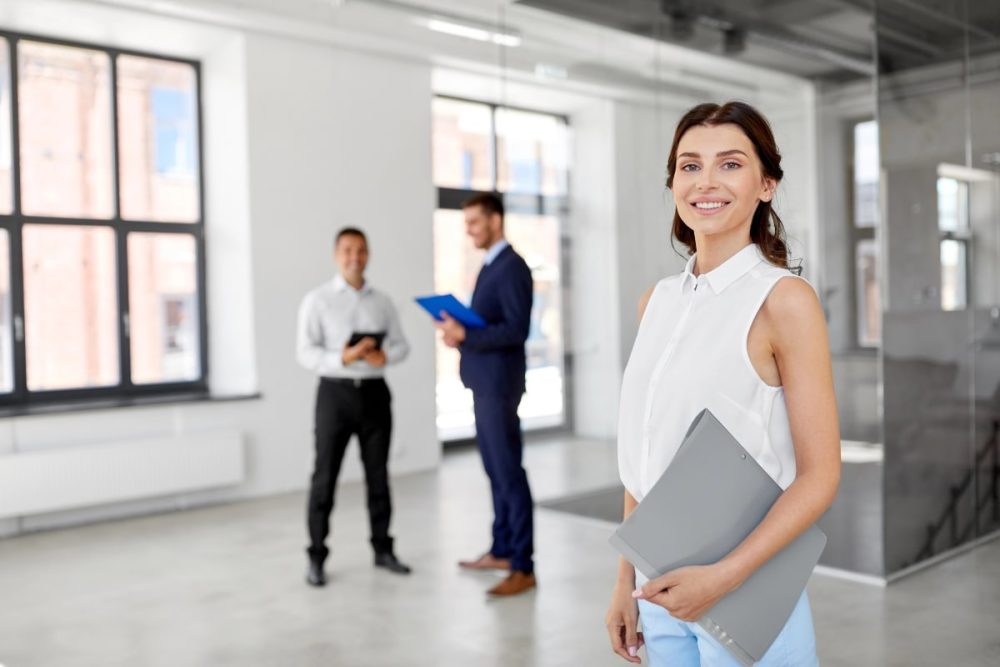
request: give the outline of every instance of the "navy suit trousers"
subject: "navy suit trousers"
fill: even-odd
[[[522,465],[523,443],[520,421],[516,412],[522,396],[496,396],[473,394],[477,442],[491,487],[494,510],[491,554],[496,557],[510,559],[512,571],[533,572],[533,503],[526,472]]]

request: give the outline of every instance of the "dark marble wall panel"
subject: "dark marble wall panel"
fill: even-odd
[[[970,496],[956,493],[968,477],[973,415],[968,390],[973,358],[968,349],[969,320],[968,311],[926,311],[886,312],[883,319],[884,347],[883,363],[885,455],[884,484],[886,571],[891,573],[960,544],[963,532],[974,520]]]

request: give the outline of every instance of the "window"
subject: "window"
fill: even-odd
[[[12,116],[11,109],[11,72],[8,40],[0,36],[0,215],[11,214],[13,210],[12,134],[11,129]]]
[[[199,71],[198,63],[4,32],[0,40],[0,403],[15,404],[205,388],[204,252],[198,103]]]
[[[122,146],[120,164],[121,199],[122,217],[131,220],[151,220],[167,222],[197,222],[200,214],[197,164],[195,70],[191,65],[132,56],[120,56],[118,60],[118,84],[119,134]]]
[[[497,191],[503,195],[506,210],[504,235],[532,269],[534,296],[531,322],[527,344],[527,390],[519,409],[525,429],[561,425],[564,420],[564,384],[561,249],[561,229],[567,206],[568,182],[568,126],[564,117],[456,99],[439,97],[433,100],[433,139],[434,175],[439,201],[433,224],[435,255],[435,290],[453,293],[468,304],[482,261],[482,252],[474,248],[466,235],[461,202],[478,191]],[[437,422],[440,438],[448,440],[474,436],[474,420],[471,394],[463,387],[458,372],[459,353],[437,342]]]
[[[864,348],[878,347],[881,339],[881,308],[879,286],[879,247],[875,232],[878,224],[879,212],[878,198],[880,165],[877,122],[872,120],[856,123],[853,127],[853,157],[852,161],[853,183],[853,221],[851,235],[854,251],[854,295],[857,345]]]
[[[959,310],[968,307],[969,254],[968,250],[971,239],[971,232],[969,214],[969,184],[963,180],[947,177],[938,177],[937,183],[938,225],[940,237],[941,289],[941,309],[946,310]]]

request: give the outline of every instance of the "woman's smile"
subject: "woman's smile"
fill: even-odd
[[[705,216],[711,216],[716,215],[723,211],[730,205],[731,201],[727,200],[711,198],[700,198],[691,202],[692,209],[700,215]]]

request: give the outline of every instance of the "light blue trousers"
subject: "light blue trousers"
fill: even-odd
[[[650,667],[740,667],[740,663],[713,638],[696,623],[679,621],[671,616],[664,608],[640,599],[639,612]],[[811,611],[804,591],[785,626],[761,660],[756,663],[756,667],[818,667]]]

